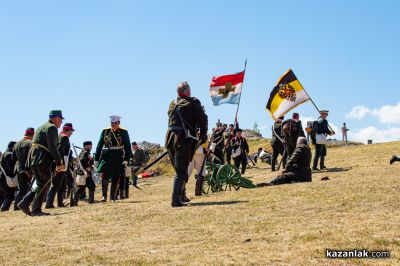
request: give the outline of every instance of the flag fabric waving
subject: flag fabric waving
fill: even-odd
[[[217,106],[223,104],[239,104],[240,95],[241,95],[245,71],[235,74],[220,76],[213,77],[211,82],[210,89],[210,94],[214,105]]]
[[[295,75],[290,68],[278,81],[276,85],[271,92],[269,100],[266,107],[269,111],[273,119],[276,120],[280,117],[284,115],[297,106],[311,99],[297,79]]]

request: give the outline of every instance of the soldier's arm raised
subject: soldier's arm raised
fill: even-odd
[[[96,149],[95,158],[94,160],[98,162],[101,154],[102,149],[104,145],[104,139],[105,131],[107,130],[103,129],[98,144]]]
[[[51,126],[48,128],[47,135],[47,143],[49,151],[55,161],[57,165],[57,166],[62,165],[64,165],[64,162],[60,154],[57,146],[58,144],[58,131],[56,127],[55,126]]]

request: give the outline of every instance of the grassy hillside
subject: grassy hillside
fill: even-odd
[[[36,265],[51,264],[59,265],[86,264],[106,265],[113,264],[132,265],[166,264],[173,265],[220,265],[224,264],[287,265],[400,265],[400,213],[399,209],[400,191],[400,162],[391,166],[387,163],[391,155],[400,151],[400,142],[382,144],[332,148],[328,150],[327,166],[328,170],[314,175],[312,183],[296,184],[219,193],[193,198],[194,181],[192,177],[187,187],[193,202],[189,208],[171,209],[170,202],[172,179],[168,176],[160,176],[141,183],[142,191],[131,189],[131,199],[113,203],[89,205],[82,202],[78,208],[54,209],[50,217],[25,217],[19,212],[0,213],[1,249],[0,264]],[[325,248],[338,249],[366,248],[372,250],[390,250],[393,258],[380,260],[325,260]],[[274,175],[266,164],[260,164],[245,175],[255,182],[270,180]],[[320,181],[325,176],[329,177],[330,181]],[[258,147],[262,143],[256,143],[253,147]]]

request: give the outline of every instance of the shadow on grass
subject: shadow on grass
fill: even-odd
[[[340,172],[346,172],[350,170],[350,168],[347,168],[338,167],[334,168],[324,169],[324,170],[320,172],[322,173],[333,172],[331,173]]]
[[[188,205],[193,206],[216,206],[227,205],[231,205],[243,203],[247,203],[250,201],[219,201],[217,202],[199,202],[191,203]]]

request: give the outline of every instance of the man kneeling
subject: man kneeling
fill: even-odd
[[[293,153],[289,160],[287,161],[286,166],[281,175],[277,177],[273,180],[269,182],[261,183],[257,184],[257,187],[261,187],[268,186],[277,185],[295,182],[312,182],[312,172],[310,166],[312,156],[310,148],[307,143],[307,139],[303,137],[298,137],[296,148]]]

